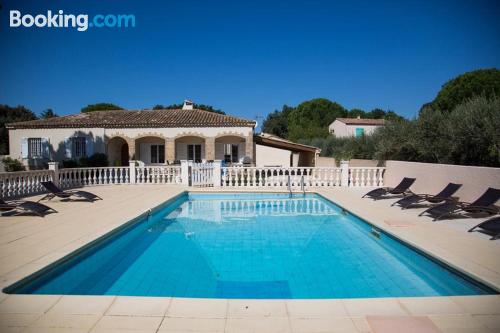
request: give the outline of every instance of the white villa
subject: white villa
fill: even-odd
[[[155,165],[178,164],[180,160],[204,161],[221,160],[228,164],[239,164],[243,161],[250,165],[286,167],[295,166],[314,166],[316,158],[320,151],[318,148],[294,143],[280,138],[267,135],[254,135],[255,121],[206,111],[193,108],[193,102],[186,101],[182,109],[166,110],[132,110],[100,111],[77,114],[60,117],[8,124],[10,157],[18,159],[31,169],[39,168],[47,162],[77,159],[90,156],[95,153],[106,153],[111,166],[125,166],[132,160],[140,161],[145,165]]]
[[[357,118],[338,118],[333,122],[329,126],[329,133],[334,135],[337,137],[360,137],[364,135],[371,135],[376,129],[385,125],[384,119],[362,119],[358,116]]]

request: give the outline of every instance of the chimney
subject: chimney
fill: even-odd
[[[182,105],[182,110],[191,110],[193,109],[193,105],[194,103],[192,101],[188,100],[184,100],[183,107]]]
[[[357,117],[357,119],[361,119],[359,114]]]

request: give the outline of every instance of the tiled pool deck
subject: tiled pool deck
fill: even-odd
[[[500,296],[435,297],[326,300],[237,300],[93,296],[0,295],[0,332],[244,332],[444,332],[500,332]],[[145,207],[153,207],[186,189],[180,187],[147,185],[120,185],[87,188],[105,199],[94,203],[51,201],[50,205],[60,212],[43,217],[0,217],[0,287],[3,288],[66,255],[145,211]],[[392,200],[373,201],[359,198],[367,189],[334,188],[316,191],[381,228],[438,257],[460,270],[465,271],[500,290],[500,241],[489,241],[488,236],[477,233],[468,233],[464,230],[480,220],[461,219],[432,223],[429,218],[417,218],[418,210],[405,211],[389,207]]]

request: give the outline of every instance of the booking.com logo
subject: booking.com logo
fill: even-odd
[[[135,15],[127,14],[128,15],[121,14],[117,15],[111,14],[103,15],[99,14],[92,17],[89,22],[89,15],[85,14],[80,14],[76,15],[72,14],[66,14],[61,10],[54,14],[51,10],[47,10],[47,14],[40,14],[36,15],[24,14],[23,16],[19,10],[10,10],[10,27],[32,27],[34,26],[40,28],[75,28],[80,32],[89,30],[87,28],[122,28],[135,27]]]

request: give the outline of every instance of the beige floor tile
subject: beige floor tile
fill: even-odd
[[[442,329],[441,332],[444,333],[498,333],[498,331],[493,331],[486,328],[454,328],[450,329]]]
[[[357,328],[358,332],[363,333],[371,333],[371,328],[368,323],[366,319],[366,317],[351,317],[351,319],[356,328]]]
[[[73,296],[62,296],[60,300],[56,304],[49,312],[51,313],[70,314],[75,314],[100,315],[104,314],[111,305],[115,298],[114,296]]]
[[[465,314],[465,309],[454,302],[450,298],[446,297],[415,297],[413,298],[400,298],[399,301],[412,315],[447,314]]]
[[[17,327],[12,326],[8,327],[0,326],[0,332],[5,333],[19,333],[27,329],[26,328],[26,327],[15,326]]]
[[[284,317],[269,317],[267,318],[228,318],[226,322],[225,333],[236,333],[234,332],[243,333],[287,333],[292,332],[288,318]]]
[[[59,300],[60,296],[50,295],[10,295],[7,299],[0,304],[0,313],[42,313],[46,312]]]
[[[290,318],[290,322],[293,333],[335,333],[339,332],[346,333],[350,332],[355,333],[359,333],[355,326],[352,320],[348,317],[335,317],[333,318]]]
[[[368,316],[367,320],[374,333],[399,333],[403,332],[408,333],[442,333],[429,318],[424,316]]]
[[[287,311],[285,301],[281,300],[229,300],[228,305],[228,309],[227,316],[234,318],[259,317],[287,317]]]
[[[226,317],[228,301],[223,299],[202,299],[180,298],[172,298],[170,305],[167,311],[167,316],[172,317],[201,318],[224,318]]]
[[[40,314],[23,314],[7,313],[4,313],[0,314],[0,327],[10,326],[19,327],[23,327],[28,326],[35,321],[42,315]],[[1,333],[1,328],[0,331]]]
[[[343,301],[347,311],[350,316],[384,315],[387,316],[396,316],[407,315],[407,313],[403,307],[400,304],[397,299],[371,298],[373,299],[344,299]]]
[[[500,332],[500,315],[475,315],[477,316],[473,316],[473,318],[481,323],[481,325],[490,329]]]
[[[481,322],[472,316],[470,315],[432,315],[428,316],[434,323],[437,327],[441,329],[468,328],[481,328],[482,326]]]
[[[97,322],[101,317],[100,315],[75,315],[47,313],[30,325],[34,327],[51,327],[68,328],[91,329]]]
[[[157,330],[152,330],[154,329],[148,330],[127,330],[125,331],[121,329],[105,328],[95,328],[91,330],[90,333],[157,333]]]
[[[488,296],[462,296],[450,297],[453,301],[465,309],[467,313],[472,314],[500,314],[500,298],[495,295],[490,295]]]
[[[167,310],[171,300],[170,298],[154,297],[117,297],[109,309],[107,310],[106,315],[116,315],[139,316],[164,316]]]
[[[7,294],[5,294],[0,291],[0,303],[4,301],[9,295]]]
[[[157,330],[159,327],[163,318],[161,317],[140,317],[136,316],[132,317],[124,316],[103,316],[97,323],[95,327],[97,329],[109,329],[132,330]]]
[[[293,317],[304,318],[316,318],[338,316],[347,316],[347,312],[343,304],[342,300],[287,300],[286,305],[287,311],[289,316]]]
[[[186,318],[185,318],[165,317],[160,327],[159,332],[206,332],[215,333],[224,332],[226,321],[225,319]]]
[[[46,327],[29,327],[22,331],[24,333],[88,333],[88,329],[67,328]]]

